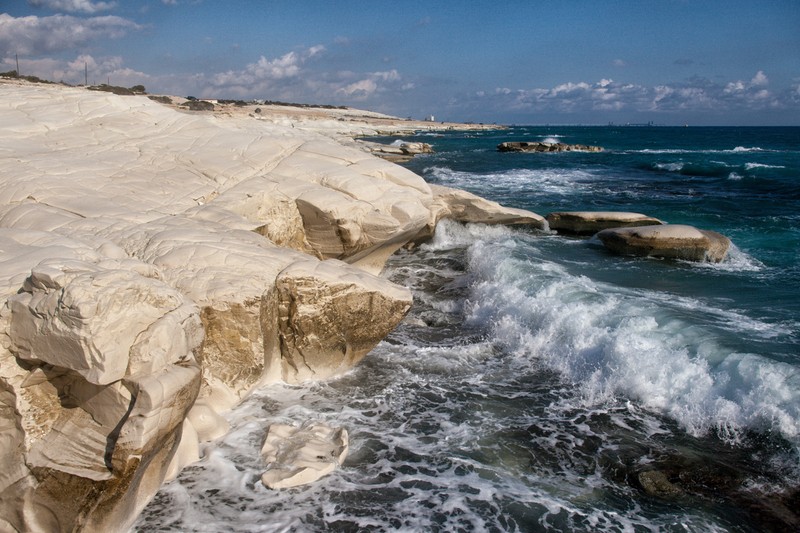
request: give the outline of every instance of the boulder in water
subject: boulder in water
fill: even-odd
[[[344,461],[349,449],[349,437],[345,428],[334,428],[318,422],[308,422],[298,427],[284,424],[274,424],[270,426],[262,450],[262,455],[269,465],[268,469],[262,476],[262,483],[267,487],[272,489],[287,488],[310,483],[317,480],[331,472]]]
[[[657,225],[608,229],[598,232],[597,236],[606,248],[621,254],[647,256],[694,261],[720,262],[725,258],[731,242],[727,237],[712,231],[702,230],[686,225],[668,225]]]
[[[604,149],[599,146],[544,142],[505,142],[497,145],[497,150],[501,152],[561,152],[570,151],[593,152],[600,152]]]

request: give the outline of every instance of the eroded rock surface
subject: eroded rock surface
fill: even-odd
[[[411,303],[410,292],[377,276],[388,256],[409,241],[429,234],[441,217],[475,222],[546,224],[537,214],[504,208],[468,194],[432,188],[414,173],[308,130],[241,117],[224,118],[176,111],[143,97],[123,97],[73,88],[2,83],[0,87],[0,290],[0,469],[0,529],[23,531],[124,531],[164,481],[199,456],[199,441],[217,438],[228,429],[220,415],[262,383],[327,378],[350,369],[403,318]]]

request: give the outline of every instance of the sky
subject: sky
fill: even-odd
[[[257,99],[350,106],[405,117],[507,124],[617,124],[651,122],[670,125],[800,125],[800,0],[560,0],[556,2],[497,0],[262,0],[0,0],[0,73],[19,68],[20,73],[76,85],[88,82],[125,86],[144,85],[149,93],[229,99]]]

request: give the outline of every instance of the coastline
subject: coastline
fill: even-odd
[[[4,151],[0,175],[4,186],[0,211],[4,300],[0,379],[3,389],[5,439],[0,455],[5,473],[0,482],[4,502],[0,522],[11,529],[37,531],[126,529],[163,482],[200,457],[198,444],[224,434],[228,428],[220,415],[266,383],[321,380],[341,374],[361,360],[405,316],[411,304],[410,291],[377,276],[389,256],[404,245],[430,237],[438,220],[530,225],[542,229],[547,223],[535,213],[507,208],[462,191],[431,186],[410,171],[373,156],[352,140],[355,136],[412,133],[421,129],[493,129],[497,126],[421,123],[358,110],[328,110],[271,106],[221,106],[212,112],[176,110],[143,96],[122,96],[59,86],[0,80]]]

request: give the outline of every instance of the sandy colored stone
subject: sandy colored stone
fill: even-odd
[[[620,254],[648,256],[696,261],[720,262],[725,258],[731,241],[726,237],[716,232],[705,230],[700,230],[691,226],[667,224],[667,225],[641,226],[642,227],[609,229],[600,232],[596,235],[604,245],[609,249]]]
[[[398,324],[410,308],[412,300],[410,291],[352,267],[347,268],[341,262],[332,260],[323,262],[308,261],[295,263],[282,272],[276,281],[277,324],[280,343],[281,378],[286,382],[295,383],[310,379],[323,379],[343,373],[359,361]]]
[[[345,428],[333,428],[319,422],[308,422],[300,426],[281,424],[272,424],[269,428],[261,453],[269,469],[262,475],[262,484],[271,489],[288,488],[313,482],[330,473],[345,460],[349,449],[349,438]]]
[[[659,220],[640,213],[608,211],[578,211],[576,212],[556,212],[548,214],[546,218],[550,229],[562,233],[581,235],[592,235],[604,229],[623,227],[631,227],[664,224]]]

